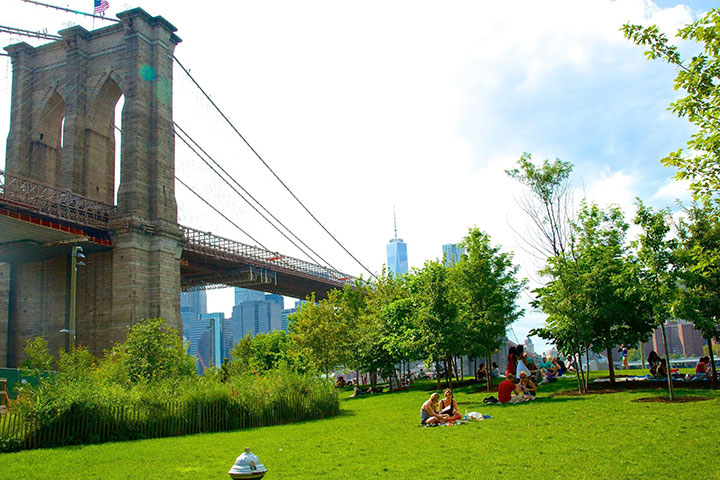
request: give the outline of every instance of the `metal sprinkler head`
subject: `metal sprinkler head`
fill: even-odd
[[[268,469],[263,465],[255,454],[251,453],[249,447],[245,447],[245,452],[238,457],[228,473],[232,479],[258,479],[263,478]]]

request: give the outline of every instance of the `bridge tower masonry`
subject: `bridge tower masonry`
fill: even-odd
[[[153,17],[138,7],[118,14],[119,23],[89,32],[78,25],[59,32],[63,39],[34,48],[24,42],[6,47],[13,65],[10,131],[6,151],[6,171],[107,204],[115,204],[115,106],[123,94],[120,182],[117,194],[117,213],[110,222],[111,249],[87,253],[87,266],[78,269],[77,344],[87,346],[95,355],[126,338],[128,326],[143,318],[162,316],[169,325],[181,331],[180,304],[180,261],[183,239],[177,222],[172,99],[173,48],[181,41],[175,34],[176,28],[162,17]],[[49,341],[51,353],[66,346],[67,336],[59,331],[69,325],[70,269],[67,252],[49,259],[17,259],[8,264],[0,264],[0,366],[18,366],[24,358],[21,352],[26,339],[41,335]]]

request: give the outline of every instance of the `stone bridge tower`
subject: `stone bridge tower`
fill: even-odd
[[[126,337],[127,326],[145,317],[162,316],[173,327],[182,330],[179,310],[181,237],[178,226],[174,182],[174,141],[172,107],[173,48],[181,41],[174,33],[177,29],[162,17],[152,17],[140,8],[117,14],[121,22],[92,32],[77,26],[59,32],[63,39],[38,47],[22,43],[7,47],[13,66],[10,133],[7,140],[6,173],[21,175],[111,205],[115,200],[115,106],[123,94],[120,180],[117,195],[117,215],[110,224],[111,249],[88,253],[85,267],[78,269],[77,342],[97,354]],[[0,266],[0,291],[8,289],[6,314],[0,313],[0,365],[15,366],[23,359],[21,352],[25,340],[38,335],[47,338],[54,353],[66,343],[65,335],[59,331],[68,325],[69,270],[67,252],[42,260],[20,259]],[[2,334],[7,333],[7,347]]]

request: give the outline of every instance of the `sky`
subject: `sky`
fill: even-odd
[[[631,220],[636,196],[657,208],[673,206],[676,198],[688,199],[687,185],[673,181],[674,171],[660,165],[660,158],[685,145],[693,126],[666,110],[669,103],[682,94],[673,90],[674,69],[663,63],[646,61],[641,48],[624,39],[620,30],[623,23],[656,24],[672,38],[678,29],[717,5],[714,1],[573,0],[481,2],[377,1],[357,2],[277,0],[199,3],[164,0],[110,1],[109,16],[138,6],[175,24],[182,39],[174,53],[264,159],[332,234],[370,270],[377,273],[386,261],[386,244],[393,236],[393,207],[397,215],[398,236],[407,243],[410,268],[442,256],[442,244],[459,242],[471,226],[478,226],[506,251],[512,251],[532,289],[538,285],[538,262],[526,249],[528,221],[517,203],[524,189],[504,173],[527,151],[537,160],[560,158],[575,165],[573,181],[575,201],[584,197],[601,205],[618,204]],[[176,66],[173,97],[174,119],[269,210],[334,267],[351,275],[367,274],[293,200]],[[180,141],[176,141],[176,174],[269,249],[300,258],[306,258],[209,171]],[[2,24],[52,33],[77,23],[90,30],[108,23],[11,0],[2,0]],[[178,185],[179,223],[247,243],[255,243]],[[510,340],[522,340],[530,329],[542,325],[543,315],[530,309],[531,292],[524,292],[520,302],[527,312],[509,331]],[[9,112],[12,70],[9,58],[0,56],[0,111]],[[231,312],[233,300],[231,288],[208,292],[208,310]],[[89,12],[93,0],[63,0],[53,4]],[[0,33],[2,46],[24,40],[35,46],[44,42]],[[10,116],[0,114],[0,135],[6,136]],[[682,54],[691,55],[696,45],[680,44]]]

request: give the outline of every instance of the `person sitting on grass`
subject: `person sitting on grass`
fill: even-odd
[[[663,378],[667,377],[668,373],[668,372],[665,359],[661,357],[658,357],[658,362],[656,372],[656,376],[659,378]]]
[[[335,386],[336,388],[343,387],[347,384],[346,383],[343,377],[344,376],[340,376],[336,379]]]
[[[655,351],[651,351],[648,356],[647,360],[649,371],[652,376],[657,377],[658,375],[658,367],[660,363],[660,357]]]
[[[542,380],[542,373],[541,371],[535,364],[532,360],[528,360],[528,368],[530,372],[530,374],[529,378],[532,378],[533,380],[538,382]]]
[[[444,397],[439,404],[440,415],[448,415],[448,422],[453,422],[462,419],[462,417],[459,413],[457,403],[454,399],[452,390],[448,388],[443,391]]]
[[[529,378],[525,372],[521,372],[519,385],[523,395],[528,399],[533,400],[536,398],[537,388],[533,381]]]
[[[487,370],[484,362],[482,363],[481,363],[477,370],[475,375],[476,381],[480,382],[484,382],[487,378]]]
[[[515,378],[513,374],[507,374],[506,379],[501,382],[498,386],[498,400],[500,404],[511,403],[518,403],[525,400],[525,399],[520,390],[519,384],[514,383]]]
[[[502,377],[499,367],[496,362],[492,362],[492,374],[493,378],[500,378]]]
[[[696,371],[694,376],[691,380],[700,380],[709,378],[709,370],[708,366],[709,362],[709,356],[705,356],[700,358],[696,366]]]
[[[543,373],[544,377],[539,384],[549,383],[557,380],[560,375],[560,368],[555,359],[553,359],[545,364],[549,366],[544,369]]]
[[[421,407],[421,425],[438,424],[447,422],[449,417],[441,414],[437,411],[436,406],[438,403],[440,397],[438,393],[433,393],[430,398]]]

